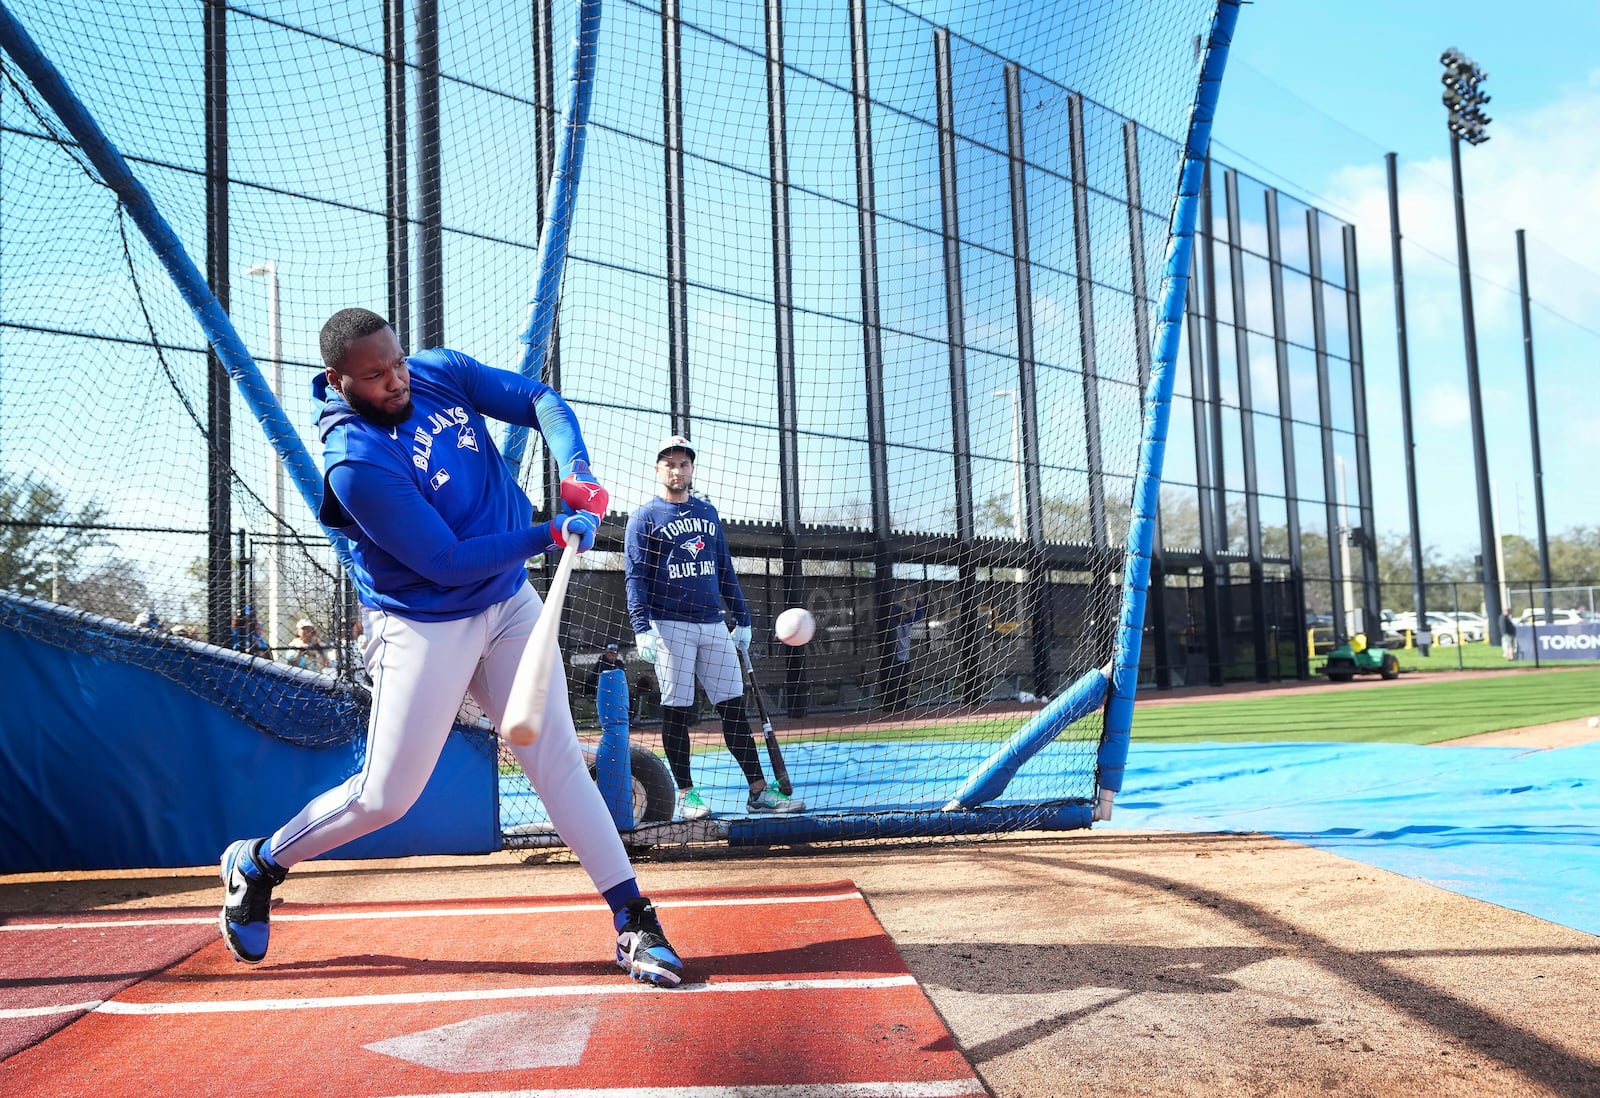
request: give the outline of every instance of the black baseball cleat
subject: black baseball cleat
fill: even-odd
[[[267,839],[239,839],[228,847],[221,858],[220,869],[225,886],[225,899],[220,921],[222,937],[236,960],[254,964],[264,959],[267,951],[270,930],[269,921],[272,889],[284,881],[287,871],[268,862],[261,852]]]
[[[617,937],[616,963],[635,980],[666,988],[676,987],[681,983],[684,969],[683,963],[666,939],[653,906],[646,897],[638,897],[625,904],[626,920]]]

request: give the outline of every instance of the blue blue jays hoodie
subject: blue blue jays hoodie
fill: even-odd
[[[734,615],[736,625],[749,626],[751,621],[716,509],[706,500],[692,496],[685,503],[674,503],[658,496],[632,513],[626,530],[625,579],[630,620],[636,633],[644,633],[653,619],[699,623],[721,621],[724,607]]]
[[[360,416],[319,372],[312,386],[322,406],[316,422],[324,444],[324,492],[319,518],[351,539],[360,602],[419,620],[452,620],[471,616],[513,595],[526,581],[526,559],[552,548],[549,524],[532,525],[533,506],[516,482],[489,434],[484,415],[540,430],[564,472],[588,455],[574,413],[554,389],[513,372],[494,369],[456,351],[436,349],[407,356],[414,415],[396,428],[381,427]]]

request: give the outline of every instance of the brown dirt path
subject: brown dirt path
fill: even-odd
[[[1259,836],[1138,832],[1081,832],[963,844],[774,851],[766,855],[640,862],[646,888],[855,880],[986,1085],[998,1096],[1108,1095],[1593,1096],[1600,1088],[1600,939],[1293,843]],[[301,904],[383,899],[511,897],[581,892],[589,886],[580,869],[560,855],[506,852],[478,857],[316,863],[298,868],[278,894]],[[0,877],[0,913],[190,906],[209,913],[221,899],[214,869]]]

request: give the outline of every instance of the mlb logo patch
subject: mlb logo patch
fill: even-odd
[[[451,479],[446,469],[440,469],[430,478],[430,482],[433,489],[437,491]]]

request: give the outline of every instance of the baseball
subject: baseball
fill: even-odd
[[[791,646],[800,646],[806,644],[812,637],[815,631],[815,620],[812,614],[804,608],[792,607],[779,614],[775,622],[775,634],[782,643]]]
[[[1588,727],[1594,728],[1596,727],[1600,727],[1600,717],[1592,717],[1587,720]]]

